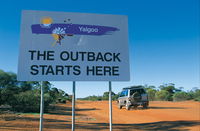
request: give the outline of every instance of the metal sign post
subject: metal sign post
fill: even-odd
[[[72,94],[72,131],[76,130],[75,129],[75,81],[73,81],[73,85]]]
[[[43,95],[44,97],[43,88],[43,82],[42,80],[40,84],[41,90],[41,95],[40,108],[40,120],[39,131],[42,131],[43,129],[43,116],[44,106],[44,102]]]
[[[110,124],[109,122],[110,126],[110,131],[112,131],[112,90],[111,81],[109,81],[109,114],[110,122],[109,120]]]

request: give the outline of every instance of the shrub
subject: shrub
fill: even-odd
[[[200,101],[200,89],[197,89],[194,93],[194,100],[196,101]]]
[[[148,89],[147,91],[149,100],[151,101],[155,100],[155,95],[157,91],[154,89]]]
[[[190,95],[188,93],[184,92],[175,92],[177,93],[173,94],[173,100],[176,101],[182,101],[189,100],[190,99]]]
[[[11,105],[13,110],[19,112],[40,112],[40,94],[39,90],[29,90],[31,91],[22,92],[18,94],[14,95],[15,99],[15,101],[11,101],[10,100],[9,105]],[[51,99],[49,94],[44,94],[44,107],[45,111],[46,111],[49,105],[52,101],[52,99]]]
[[[195,99],[196,97],[200,97],[200,89],[197,89],[194,94]]]
[[[116,95],[112,96],[112,100],[118,100],[119,96],[119,94],[114,94]]]
[[[199,97],[197,97],[193,100],[197,101],[200,101],[200,95]]]
[[[0,100],[0,104],[9,104],[9,102],[14,101],[15,101],[14,95],[12,95],[17,93],[15,90],[15,88],[4,88],[2,89],[1,90],[0,95],[1,99]]]
[[[155,93],[155,95],[156,99],[159,100],[164,101],[168,100],[170,93],[169,92],[165,90],[162,90]]]
[[[40,110],[40,97],[38,93],[34,93],[33,91],[25,91],[27,92],[22,92],[18,94],[14,95],[15,99],[15,101],[12,101],[8,104],[11,105],[13,110],[19,112],[39,112]]]

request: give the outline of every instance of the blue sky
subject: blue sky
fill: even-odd
[[[200,45],[199,47],[200,39],[200,23],[200,5],[199,0],[142,0],[138,1],[134,0],[126,0],[122,1],[112,0],[101,0],[97,1],[93,0],[61,0],[57,1],[43,0],[26,1],[24,0],[16,1],[7,0],[5,1],[1,1],[0,10],[0,14],[1,18],[0,23],[0,69],[7,71],[17,72],[17,67],[19,48],[19,43],[21,10],[37,10],[52,11],[75,12],[106,14],[119,14],[128,15],[129,21],[129,40],[131,71],[131,82],[113,82],[113,91],[117,93],[125,86],[145,84],[157,86],[164,83],[175,83],[177,87],[185,87],[185,90],[189,90],[193,87],[199,87],[200,79],[199,61],[200,59]],[[102,95],[104,91],[108,91],[108,82],[77,82],[77,97],[82,97],[90,95]],[[52,82],[57,87],[71,93],[72,82]]]

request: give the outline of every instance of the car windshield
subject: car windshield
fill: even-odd
[[[125,90],[121,92],[120,97],[123,97],[128,95],[128,90]]]
[[[144,94],[145,93],[144,89],[133,89],[135,90],[130,90],[130,95],[132,95],[136,92],[138,92],[140,94]]]

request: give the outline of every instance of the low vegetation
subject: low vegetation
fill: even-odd
[[[9,107],[10,110],[18,112],[34,112],[36,113],[40,111],[40,83],[38,82],[33,81],[23,82],[17,81],[15,73],[7,72],[2,71],[4,70],[0,70],[0,108],[3,107]],[[200,89],[196,88],[191,89],[193,90],[188,91],[184,91],[183,88],[184,87],[176,88],[174,84],[170,83],[169,84],[165,84],[161,85],[158,87],[145,85],[140,87],[145,88],[148,94],[150,102],[151,101],[156,101],[154,100],[165,101],[180,101],[191,100],[200,101]],[[64,103],[67,101],[71,101],[71,97],[66,93],[63,90],[55,88],[50,82],[47,81],[43,82],[44,98],[44,105],[45,113],[50,105],[50,104],[59,103]],[[109,98],[109,92],[103,92],[105,93],[101,96],[90,96],[83,98],[80,99],[82,100],[86,100],[95,101],[108,100]],[[119,96],[119,92],[117,95],[113,91],[112,94],[112,100],[117,100]]]
[[[22,82],[17,81],[15,73],[7,72],[2,71],[4,70],[0,70],[0,104],[1,108],[6,106],[11,108],[9,109],[16,112],[39,112],[40,110],[40,83],[38,82],[33,81],[25,82],[26,81]],[[65,103],[68,99],[70,102],[71,98],[68,95],[68,94],[61,90],[54,87],[53,86],[52,84],[47,81],[45,81],[44,83],[43,81],[44,99],[44,105],[45,113],[50,105],[51,104],[58,103]]]
[[[183,91],[183,87],[177,88],[174,87],[176,86],[172,83],[168,83],[170,84],[165,84],[161,85],[158,87],[145,85],[143,86],[137,86],[143,88],[147,91],[148,95],[150,101],[180,101],[191,100],[200,101],[200,89],[196,88],[191,89],[193,90],[187,91],[188,92]],[[109,93],[107,92],[103,92],[105,93],[101,96],[94,96],[96,95],[86,97],[84,98],[79,98],[82,100],[99,101],[104,100],[108,100],[109,96]],[[113,91],[112,93],[112,100],[117,100],[117,97],[118,99],[120,93],[116,94]]]
[[[105,93],[101,96],[94,96],[96,95],[86,97],[84,98],[79,98],[80,100],[84,100],[95,101],[108,100],[109,100],[109,92],[103,92]],[[117,99],[119,96],[119,94],[115,94],[114,92],[110,93],[112,94],[112,100],[117,100]]]

